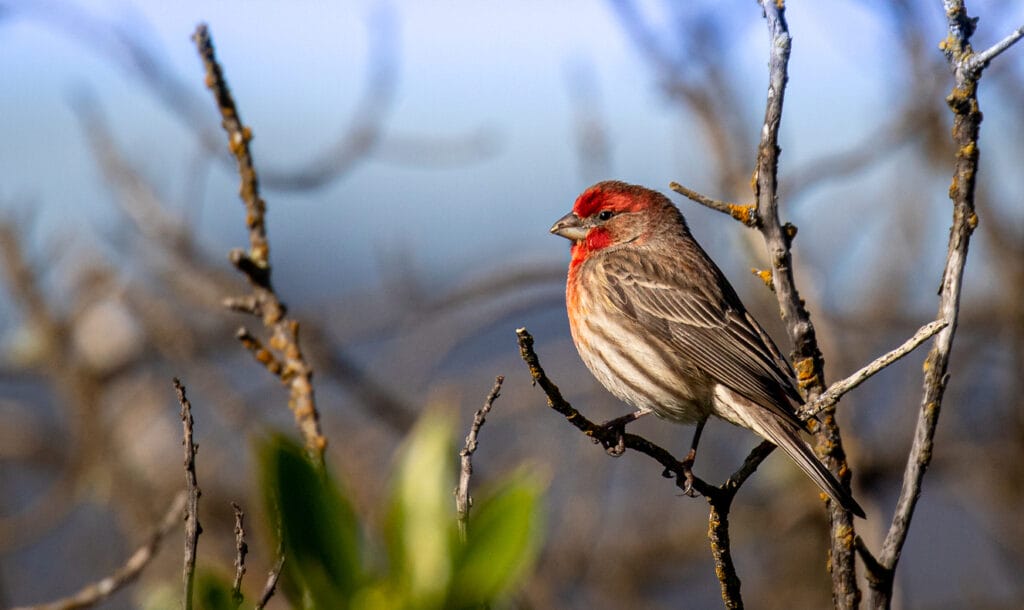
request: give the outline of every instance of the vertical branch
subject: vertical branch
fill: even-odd
[[[277,583],[285,561],[285,555],[279,551],[277,559],[269,572],[264,588],[256,605],[256,610],[262,610],[273,596],[276,590]]]
[[[240,195],[246,210],[246,223],[249,233],[249,251],[237,249],[230,253],[230,260],[248,279],[253,291],[250,296],[226,300],[225,304],[230,308],[249,313],[259,318],[271,333],[270,348],[279,353],[275,359],[269,351],[250,349],[258,361],[266,365],[268,359],[281,365],[272,371],[290,391],[289,407],[310,451],[321,464],[327,441],[321,432],[312,383],[312,371],[299,346],[299,321],[287,317],[287,310],[272,287],[269,251],[265,220],[266,204],[260,195],[258,179],[249,146],[252,130],[243,124],[221,68],[216,59],[213,45],[206,26],[202,24],[196,28],[193,38],[206,72],[206,84],[213,94],[222,118],[222,125],[228,136],[228,148],[236,159],[241,182]]]
[[[772,267],[772,282],[794,349],[794,363],[798,381],[811,401],[825,390],[823,357],[819,349],[813,324],[796,287],[792,269],[791,242],[797,229],[789,224],[782,225],[778,212],[778,167],[780,152],[778,133],[781,122],[791,43],[783,5],[772,0],[760,0],[770,35],[769,83],[765,115],[754,178],[755,201],[758,225],[767,247]],[[830,501],[830,544],[829,565],[833,586],[833,599],[837,608],[856,608],[859,604],[861,595],[857,584],[852,515]],[[816,432],[819,447],[824,449],[824,463],[838,476],[841,483],[849,490],[851,472],[847,465],[840,432],[832,411],[822,415],[820,428]]]
[[[963,275],[971,236],[978,222],[974,200],[979,153],[978,142],[982,117],[977,100],[977,86],[983,70],[991,60],[1022,37],[1024,29],[1019,29],[986,51],[975,54],[970,43],[977,20],[968,16],[963,0],[943,0],[943,7],[947,18],[948,36],[940,45],[954,74],[954,87],[946,100],[954,116],[952,134],[957,151],[949,195],[954,207],[946,260],[939,291],[938,318],[948,323],[936,336],[925,362],[921,406],[894,516],[870,580],[872,608],[887,608],[891,606],[895,573],[921,491],[924,475],[931,461],[935,433],[948,377],[948,363],[958,321]]]
[[[245,564],[245,558],[248,552],[248,546],[245,540],[245,535],[243,523],[244,514],[240,506],[232,501],[231,505],[233,510],[235,521],[234,529],[236,546],[236,554],[234,563],[235,573],[231,591],[233,604],[237,608],[241,605],[243,598],[241,590],[242,580],[246,571]]]
[[[469,486],[472,473],[472,455],[477,447],[477,436],[499,394],[505,377],[500,375],[496,377],[495,382],[482,407],[476,412],[463,448],[460,452],[460,475],[458,485],[455,491],[457,514],[457,521],[461,540],[465,542],[467,538],[469,512],[472,505],[472,498],[469,492]]]
[[[181,409],[181,416],[183,427],[184,462],[187,498],[185,510],[185,544],[183,574],[184,593],[183,602],[185,610],[191,610],[193,605],[193,592],[197,545],[202,529],[198,519],[198,503],[201,492],[198,486],[195,468],[195,455],[197,448],[193,441],[193,420],[190,403],[186,397],[184,385],[175,377],[173,383]]]
[[[740,592],[741,582],[736,572],[731,553],[728,519],[734,492],[727,492],[707,497],[710,507],[708,533],[716,575],[719,581],[721,593],[725,608],[732,610],[741,610],[744,606]]]

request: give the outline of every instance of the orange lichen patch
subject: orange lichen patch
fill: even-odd
[[[973,230],[978,228],[978,215],[976,212],[972,212],[967,218],[967,225]]]
[[[948,191],[948,195],[950,199],[954,199],[959,190],[959,181],[957,175],[954,174],[949,187]]]
[[[835,531],[835,539],[841,543],[844,547],[851,548],[854,542],[855,533],[852,527],[838,527]]]
[[[797,375],[798,382],[803,386],[807,384],[815,378],[814,362],[812,358],[805,358],[794,362],[794,368]]]
[[[728,208],[729,212],[732,217],[749,226],[753,226],[756,218],[756,205],[752,204],[741,205],[739,204],[728,204]]]
[[[773,289],[773,275],[771,269],[761,270],[755,268],[751,268],[751,273],[761,279],[769,289]]]
[[[274,333],[270,341],[270,345],[273,349],[277,350],[282,351],[288,346],[288,339],[279,333]]]
[[[964,158],[969,159],[975,157],[977,154],[977,147],[973,141],[968,143],[964,146],[956,153],[959,158]]]

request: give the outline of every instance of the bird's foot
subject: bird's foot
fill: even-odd
[[[599,427],[604,430],[600,436],[594,436],[594,442],[602,444],[607,453],[613,457],[620,457],[625,451],[625,426],[634,421],[644,413],[639,411],[604,422]]]
[[[683,475],[684,483],[682,489],[683,493],[691,498],[699,495],[695,488],[694,489],[695,476],[692,470],[693,461],[683,460]]]
[[[696,452],[695,448],[691,448],[687,455],[681,462],[684,482],[682,489],[684,494],[690,497],[695,497],[699,494],[694,488],[695,476],[692,469],[695,462]]]

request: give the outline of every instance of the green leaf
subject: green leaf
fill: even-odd
[[[456,540],[453,491],[454,485],[454,449],[451,417],[432,409],[421,418],[401,449],[393,486],[391,505],[386,532],[391,569],[392,588],[405,599],[405,607],[420,609],[440,607],[447,594],[452,572],[452,555]]]
[[[262,493],[272,529],[276,531],[279,523],[282,547],[285,553],[282,588],[296,607],[344,609],[361,580],[359,528],[354,512],[335,482],[324,472],[312,463],[301,445],[282,435],[277,435],[263,442],[259,448]]]
[[[510,592],[532,568],[539,550],[542,530],[541,502],[544,485],[536,475],[520,472],[505,480],[496,490],[477,503],[470,514],[467,543],[462,549],[457,560],[449,601],[446,606],[452,608],[474,607],[489,604]]]
[[[197,610],[236,610],[231,597],[231,584],[217,572],[206,569],[198,569],[195,576],[193,596],[193,607]]]

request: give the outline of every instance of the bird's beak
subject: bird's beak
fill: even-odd
[[[565,238],[574,241],[582,240],[586,237],[587,231],[582,225],[580,218],[574,213],[570,212],[558,220],[550,229],[551,233]]]

